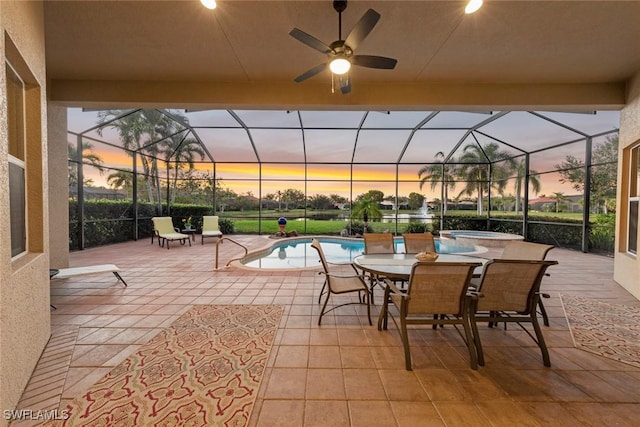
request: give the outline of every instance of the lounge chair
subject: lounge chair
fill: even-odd
[[[167,249],[169,249],[169,242],[171,241],[178,240],[183,246],[188,241],[191,247],[191,240],[190,236],[179,232],[179,229],[174,227],[171,217],[153,217],[152,219],[154,226],[154,234],[158,239],[158,245],[163,248],[166,241]]]
[[[222,233],[219,228],[219,216],[203,216],[203,222],[201,239],[201,243],[203,246],[205,237],[215,237],[220,238],[222,237]]]

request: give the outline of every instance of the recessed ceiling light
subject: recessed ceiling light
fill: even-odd
[[[216,1],[214,0],[200,0],[202,4],[203,5],[207,8],[212,10],[216,8],[217,6]]]
[[[483,3],[483,0],[470,0],[465,8],[465,13],[467,14],[471,14],[475,12],[480,9]]]

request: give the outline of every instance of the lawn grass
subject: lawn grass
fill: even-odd
[[[248,211],[232,211],[217,213],[222,217],[227,217],[235,220],[240,218],[255,219],[260,216],[264,219],[276,219],[283,216],[289,219],[302,218],[306,215],[310,217],[315,215],[332,216],[337,218],[340,214],[348,217],[350,211],[333,209],[327,210],[316,210],[293,209],[285,211],[271,210],[264,210],[260,212],[256,210]],[[582,212],[544,212],[529,210],[529,216],[570,219],[582,220]],[[477,217],[476,210],[453,210],[449,209],[446,215],[460,217]],[[512,211],[495,211],[491,211],[491,216],[522,218],[522,212],[516,213]],[[418,214],[418,211],[403,210],[398,213],[405,214]],[[394,215],[396,211],[388,210],[382,211],[386,215]],[[430,212],[437,217],[441,214],[437,211]],[[486,218],[486,212],[479,218]]]
[[[286,228],[287,232],[295,231],[299,234],[318,235],[328,234],[329,235],[339,235],[348,223],[348,221],[330,220],[309,220],[305,221],[299,221],[293,220],[288,222]],[[243,219],[234,218],[235,233],[258,234],[260,221],[255,219]],[[279,231],[278,223],[273,219],[263,219],[261,233],[266,234],[273,234]],[[369,223],[375,232],[381,232],[386,230],[395,231],[393,223]],[[398,230],[404,230],[407,224],[401,224]]]
[[[261,212],[261,219],[257,219],[259,212],[255,211],[230,212],[221,214],[221,216],[230,218],[234,223],[236,233],[256,234],[260,232],[264,234],[273,234],[280,230],[276,219],[283,216],[288,218],[286,232],[295,231],[299,234],[316,235],[338,235],[348,225],[349,221],[340,219],[329,220],[325,219],[321,220],[309,219],[305,221],[295,219],[304,217],[305,213],[304,209],[295,209],[284,212],[275,210]],[[530,211],[530,216],[539,221],[545,218],[553,219],[582,220],[582,213],[568,212],[542,212]],[[369,225],[375,233],[387,230],[396,233],[395,223],[370,221]],[[449,210],[446,216],[453,217],[487,218],[486,216],[477,217],[475,211],[465,210]],[[326,210],[321,211],[307,210],[306,215],[317,215],[336,216],[342,214],[348,214],[348,211]],[[522,219],[522,213],[491,211],[491,217]],[[404,232],[408,224],[399,222],[397,230],[399,234]],[[384,213],[393,214],[394,212],[390,211]],[[436,218],[439,213],[435,212]]]

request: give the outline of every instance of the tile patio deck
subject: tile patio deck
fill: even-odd
[[[71,267],[114,262],[129,285],[125,288],[111,273],[51,281],[51,301],[58,309],[51,311],[52,335],[17,409],[60,409],[194,304],[283,304],[285,310],[251,419],[252,426],[494,426],[562,425],[566,426],[637,425],[640,414],[640,369],[574,348],[558,295],[562,293],[576,294],[637,307],[640,303],[612,280],[613,259],[555,248],[548,257],[561,263],[551,269],[541,288],[552,296],[545,302],[552,326],[542,328],[550,350],[552,368],[544,368],[538,348],[520,329],[481,329],[487,365],[474,372],[469,368],[465,345],[451,327],[435,331],[428,327],[410,331],[414,371],[405,371],[401,341],[394,326],[381,332],[366,322],[366,311],[358,306],[346,306],[325,316],[322,327],[317,327],[318,295],[324,279],[314,271],[259,271],[234,267],[214,271],[215,241],[161,249],[147,239],[71,253]],[[242,249],[230,242],[220,245],[220,266],[242,254]],[[273,241],[258,236],[231,236],[254,250]],[[371,314],[376,316],[381,302],[378,298]],[[28,422],[13,422],[21,426]]]

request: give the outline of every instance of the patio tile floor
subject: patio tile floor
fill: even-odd
[[[251,418],[251,426],[460,426],[561,425],[565,426],[636,425],[640,415],[640,369],[574,348],[560,301],[559,293],[582,295],[618,304],[640,305],[631,295],[613,281],[613,260],[606,257],[555,248],[548,257],[560,261],[543,281],[543,290],[551,295],[545,302],[552,326],[542,328],[550,350],[552,368],[544,368],[539,350],[523,331],[481,328],[487,366],[471,371],[465,347],[453,328],[411,330],[413,371],[405,371],[401,340],[393,324],[381,333],[367,322],[365,308],[350,305],[329,313],[317,327],[318,297],[324,279],[315,271],[260,271],[233,267],[214,271],[215,240],[189,246],[174,245],[168,250],[146,239],[71,253],[71,267],[114,262],[129,285],[125,287],[110,274],[51,281],[51,301],[58,309],[51,311],[52,336],[17,408],[37,410],[61,408],[194,304],[281,304],[286,307]],[[220,246],[219,267],[244,253],[241,248],[228,241]],[[255,236],[232,236],[253,250],[273,242],[267,238]],[[371,316],[377,316],[382,292],[377,292]],[[27,421],[12,423],[17,426],[28,425]]]

